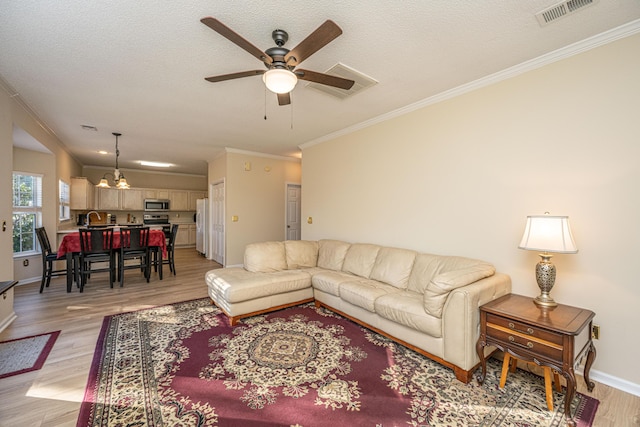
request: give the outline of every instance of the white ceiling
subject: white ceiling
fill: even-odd
[[[3,0],[0,9],[0,76],[25,104],[52,130],[82,164],[114,167],[115,139],[111,132],[119,132],[120,168],[145,170],[134,161],[145,160],[175,163],[174,172],[206,174],[206,162],[226,147],[284,156],[299,156],[299,145],[373,119],[639,19],[640,0],[602,0],[542,27],[534,15],[554,4],[557,0],[481,0],[419,0],[396,2],[385,0],[352,0],[242,1],[196,0],[187,2],[139,0],[88,1],[84,0]],[[302,68],[323,72],[339,62],[378,80],[378,84],[344,100],[310,89],[301,81],[291,95],[292,106],[278,106],[275,94],[266,93],[260,76],[215,83],[206,82],[203,77],[262,68],[260,61],[201,23],[200,18],[214,16],[263,51],[275,45],[270,34],[275,28],[288,31],[290,50],[328,18],[336,22],[344,33],[301,64]],[[96,126],[98,132],[83,130],[81,125]],[[108,156],[97,155],[97,150],[108,150]]]

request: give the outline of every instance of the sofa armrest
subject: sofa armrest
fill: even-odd
[[[491,276],[454,290],[449,295],[444,307],[442,318],[443,353],[444,359],[466,370],[472,369],[479,361],[476,351],[476,344],[479,337],[479,307],[484,304],[511,292],[511,279],[507,274],[497,273]]]

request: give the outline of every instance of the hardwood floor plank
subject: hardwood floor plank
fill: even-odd
[[[177,276],[170,275],[168,268],[164,268],[164,280],[160,281],[156,273],[152,273],[151,283],[147,283],[142,274],[135,270],[126,270],[124,287],[109,288],[108,278],[103,274],[93,275],[81,295],[75,287],[72,293],[66,293],[65,277],[52,280],[50,287],[39,293],[39,282],[15,287],[14,308],[18,318],[0,334],[1,341],[58,330],[62,330],[42,369],[0,380],[0,426],[75,426],[96,344],[104,316],[166,304],[206,297],[207,290],[204,278],[206,271],[221,267],[215,262],[206,260],[193,249],[176,249]],[[640,398],[598,383],[592,393],[587,392],[583,380],[578,378],[578,391],[601,400],[594,426],[599,427],[615,426],[620,427],[640,426]]]

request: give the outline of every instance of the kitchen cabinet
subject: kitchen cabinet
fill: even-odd
[[[207,198],[207,192],[203,191],[189,191],[189,201],[188,210],[191,211],[196,211],[196,200],[201,199]]]
[[[129,190],[120,190],[116,188],[97,188],[97,209],[102,210],[121,210],[120,195],[120,191],[131,191]]]
[[[176,236],[175,241],[175,245],[178,247],[184,247],[189,245],[189,236],[188,225],[186,224],[180,224]]]
[[[189,207],[188,190],[170,190],[169,193],[170,206],[170,210],[175,211],[189,211]]]
[[[131,188],[130,190],[121,190],[121,209],[124,210],[140,211],[144,210],[144,191],[141,189],[137,189]]]
[[[75,210],[91,210],[95,208],[95,185],[89,181],[86,177],[71,177],[70,182],[70,209]]]
[[[143,189],[143,200],[146,199],[169,199],[169,190],[163,189]]]
[[[195,246],[196,244],[196,225],[194,224],[188,226],[188,237],[189,245],[191,246]]]

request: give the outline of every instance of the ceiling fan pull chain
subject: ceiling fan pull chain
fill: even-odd
[[[293,102],[290,106],[291,113],[290,122],[290,130],[293,130],[293,111],[294,107],[293,106]]]
[[[266,114],[267,108],[267,90],[265,85],[264,90],[264,120],[267,120],[267,112]]]

